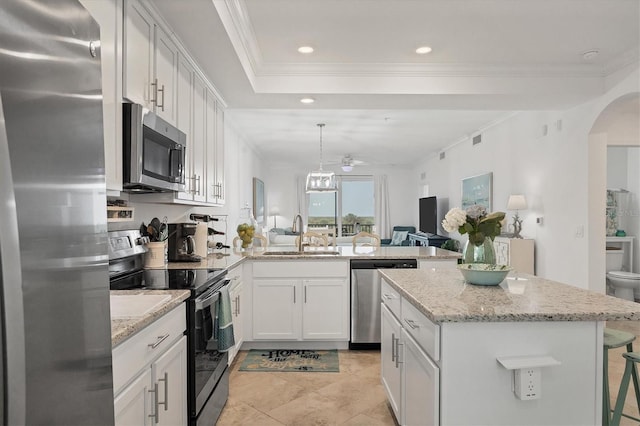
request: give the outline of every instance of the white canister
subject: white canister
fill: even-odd
[[[208,253],[207,249],[208,233],[208,224],[205,222],[197,222],[196,229],[194,237],[195,243],[195,252],[194,254],[203,258],[206,258]]]
[[[152,268],[164,267],[166,263],[167,257],[167,245],[166,240],[162,242],[150,242],[146,244],[147,250],[145,254],[145,267]]]

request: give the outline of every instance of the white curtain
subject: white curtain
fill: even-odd
[[[296,179],[297,206],[297,213],[301,215],[303,219],[305,224],[308,223],[308,195],[306,192],[306,176],[298,176]]]
[[[375,215],[377,227],[377,232],[381,238],[391,238],[390,210],[389,205],[389,201],[387,177],[386,175],[376,175],[374,179]]]

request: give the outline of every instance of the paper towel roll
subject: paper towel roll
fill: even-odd
[[[198,222],[196,227],[196,231],[194,236],[195,244],[195,254],[206,259],[208,250],[207,251],[208,230],[208,226],[206,222]]]

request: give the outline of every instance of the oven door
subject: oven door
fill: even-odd
[[[228,353],[218,351],[218,344],[216,326],[217,309],[221,286],[216,286],[192,300],[194,325],[193,329],[190,349],[193,354],[193,388],[195,403],[193,416],[197,416],[216,386],[226,369],[228,361]],[[226,279],[222,285],[228,285],[230,281]]]

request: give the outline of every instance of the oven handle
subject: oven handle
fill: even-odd
[[[196,311],[201,310],[210,306],[214,303],[219,299],[219,292],[222,287],[229,284],[231,280],[225,280],[224,284],[221,287],[211,290],[195,299],[195,303]]]

